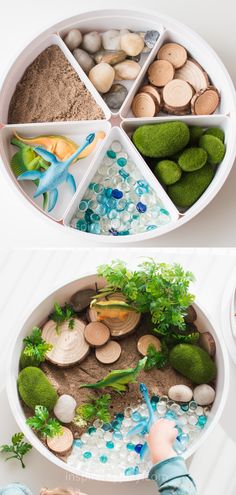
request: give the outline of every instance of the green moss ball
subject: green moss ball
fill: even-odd
[[[200,138],[199,142],[199,146],[203,148],[207,152],[208,156],[208,162],[211,164],[216,165],[220,163],[223,159],[225,154],[225,146],[220,139],[212,135],[209,135],[205,134]]]
[[[34,410],[36,405],[41,405],[47,407],[48,410],[52,410],[54,407],[58,399],[58,396],[56,391],[42,370],[36,367],[26,367],[19,373],[18,380],[18,388],[20,396],[23,401],[30,409]]]
[[[222,129],[218,128],[214,128],[216,127],[212,128],[209,128],[205,131],[205,135],[212,135],[216,137],[222,141],[222,143],[224,143],[225,135],[224,136],[224,131]]]
[[[32,356],[28,356],[24,354],[24,350],[22,350],[20,357],[20,368],[22,369],[27,367],[30,366],[38,367],[40,363],[36,358]]]
[[[186,344],[178,344],[170,351],[169,358],[171,366],[180,373],[184,376],[189,379],[194,383],[199,384],[207,383],[213,380],[216,376],[216,366],[214,362],[206,351],[196,345]]]
[[[132,137],[133,142],[140,153],[147,157],[162,158],[170,157],[185,148],[189,141],[189,128],[185,123],[176,121],[162,123],[142,125],[135,130]]]
[[[199,198],[207,188],[211,182],[214,176],[214,170],[212,166],[207,164],[199,170],[183,175],[180,180],[176,183],[167,187],[167,192],[173,202],[177,207],[184,208],[188,208],[194,204]]]
[[[179,180],[181,176],[182,172],[180,167],[176,162],[169,160],[163,160],[159,162],[158,162],[155,167],[154,172],[155,175],[160,182],[165,185],[169,185],[173,184]]]
[[[190,133],[190,137],[189,144],[194,145],[198,144],[198,142],[200,138],[204,132],[204,128],[203,128],[199,126],[190,126],[189,129]]]
[[[192,147],[184,150],[181,154],[178,160],[178,163],[182,170],[186,171],[187,172],[191,172],[197,170],[201,168],[206,164],[208,156],[206,151],[202,148],[196,147]]]

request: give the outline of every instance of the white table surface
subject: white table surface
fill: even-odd
[[[75,0],[41,0],[37,2],[30,0],[12,0],[2,2],[0,21],[0,73],[4,71],[10,60],[14,58],[20,47],[24,47],[30,40],[47,27],[63,19],[87,10],[121,7],[139,9],[152,9],[166,15],[171,16],[187,24],[205,38],[214,48],[224,62],[234,81],[236,81],[235,49],[236,41],[235,18],[235,0],[197,2],[193,0],[130,0],[120,0],[116,2],[109,0],[92,0],[86,3]],[[236,213],[235,191],[236,177],[236,167],[234,167],[228,179],[220,192],[207,208],[189,223],[162,237],[144,242],[142,246],[236,246],[236,229],[231,229],[231,225],[234,224]],[[0,180],[0,211],[5,213],[1,215],[1,233],[5,243],[9,246],[34,247],[44,246],[75,247],[88,246],[88,242],[74,235],[68,228],[66,232],[35,214],[27,203],[21,201],[6,181]]]
[[[20,328],[20,321],[29,314],[30,309],[57,287],[88,272],[95,272],[98,265],[118,258],[128,261],[130,266],[135,266],[144,254],[142,250],[97,250],[95,257],[93,249],[85,250],[36,250],[0,251],[0,291],[1,295],[0,310],[1,343],[0,364],[0,399],[1,409],[0,444],[8,442],[11,436],[18,428],[9,408],[5,390],[9,352],[12,342]],[[235,408],[236,367],[230,363],[231,376],[230,393],[222,419],[208,439],[192,459],[190,471],[198,486],[198,495],[236,495],[236,474],[235,469],[236,447]],[[232,249],[218,251],[213,249],[203,250],[147,249],[145,254],[161,261],[180,262],[185,268],[193,271],[197,279],[192,288],[197,297],[197,301],[207,308],[214,321],[220,324],[222,300],[226,285],[232,277],[234,271],[236,276],[236,251]],[[34,450],[26,459],[27,468],[23,471],[15,461],[4,462],[0,456],[0,485],[15,481],[22,481],[29,485],[36,495],[42,486],[52,487],[61,486],[79,487],[90,495],[100,493],[118,495],[128,495],[134,488],[137,495],[145,493],[149,495],[156,493],[155,485],[151,482],[139,482],[135,485],[125,484],[110,484],[94,482],[68,480],[64,471],[49,463]]]

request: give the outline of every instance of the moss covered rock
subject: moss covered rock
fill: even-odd
[[[225,139],[224,131],[222,129],[214,127],[215,128],[208,128],[205,132],[204,134],[207,135],[212,135],[216,137],[222,141],[223,144],[224,142],[224,137]]]
[[[208,162],[211,164],[216,165],[220,163],[223,159],[225,154],[225,146],[220,139],[212,135],[206,134],[205,134],[200,138],[199,142],[199,146],[203,148],[207,152],[208,156]]]
[[[168,122],[156,124],[149,124],[138,127],[133,134],[132,139],[135,145],[142,155],[149,157],[160,158],[170,157],[185,148],[189,141],[189,128],[184,122],[171,121],[173,122]]]
[[[182,172],[180,166],[175,162],[171,160],[162,160],[156,164],[154,171],[155,175],[160,182],[165,185],[169,185],[173,184],[179,180],[182,174]]]
[[[32,356],[28,356],[24,354],[24,350],[22,350],[20,357],[20,368],[22,369],[31,366],[38,367],[40,363],[36,358]]]
[[[189,143],[190,145],[194,145],[198,144],[200,138],[204,132],[204,128],[203,128],[199,126],[191,126],[189,127],[190,137]]]
[[[30,409],[34,410],[36,405],[41,405],[47,407],[48,410],[52,410],[54,407],[58,399],[58,396],[56,391],[42,370],[36,367],[26,367],[19,373],[18,380],[18,388],[20,396],[23,401]]]
[[[199,170],[190,173],[186,173],[178,182],[172,185],[168,186],[167,191],[171,199],[176,206],[182,208],[188,208],[194,204],[199,198],[207,188],[211,182],[213,178],[215,173],[213,167],[209,164],[207,164]]]
[[[208,156],[206,151],[202,148],[196,147],[192,147],[184,150],[181,154],[178,160],[178,163],[182,170],[186,171],[187,172],[191,172],[197,170],[201,168],[206,164]]]
[[[216,376],[216,366],[214,362],[205,350],[196,345],[184,344],[177,344],[170,352],[169,358],[171,366],[185,377],[190,379],[193,383],[200,384],[207,383],[213,380]]]

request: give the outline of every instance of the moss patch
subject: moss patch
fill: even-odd
[[[179,344],[172,349],[169,356],[171,366],[180,373],[184,376],[188,378],[193,382],[197,384],[209,383],[211,381],[216,377],[216,366],[214,362],[210,357],[206,351],[196,345],[183,344]]]
[[[199,142],[199,146],[203,148],[207,152],[208,156],[208,162],[213,165],[217,165],[218,164],[223,160],[225,153],[225,146],[220,139],[212,135],[209,135],[205,134],[200,138]]]
[[[142,154],[148,157],[165,158],[177,153],[186,147],[189,141],[189,129],[186,123],[174,121],[170,122],[157,124],[145,125],[138,127],[133,134],[132,139],[135,145],[140,152]]]
[[[34,410],[36,405],[41,405],[47,407],[48,410],[52,410],[58,400],[58,396],[56,391],[42,370],[36,367],[26,367],[19,373],[18,380],[18,388],[20,396],[23,401],[30,409]]]
[[[171,160],[162,160],[156,164],[154,171],[155,175],[160,182],[165,185],[169,185],[173,184],[179,180],[182,174],[180,166],[175,162]]]
[[[202,148],[196,147],[192,147],[184,150],[180,156],[178,160],[178,163],[182,170],[187,172],[191,172],[197,170],[201,168],[206,164],[208,156],[206,151]]]
[[[199,198],[207,188],[211,182],[214,176],[214,170],[212,166],[207,164],[199,170],[190,173],[186,173],[178,182],[168,187],[167,191],[171,199],[176,206],[182,208],[188,208],[194,204]]]

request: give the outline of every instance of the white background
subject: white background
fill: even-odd
[[[235,0],[218,1],[214,0],[142,0],[117,0],[117,2],[109,0],[92,0],[85,2],[78,0],[2,0],[0,18],[0,73],[4,71],[10,60],[14,60],[16,53],[45,28],[63,19],[87,10],[124,7],[138,9],[152,9],[166,15],[171,16],[187,24],[205,38],[213,47],[224,62],[234,81],[236,81],[235,49],[236,43],[235,14]],[[162,237],[145,242],[142,246],[236,246],[236,229],[231,227],[235,224],[236,207],[235,196],[236,168],[234,167],[222,190],[207,208],[189,223]],[[0,188],[1,233],[5,244],[12,246],[51,246],[80,247],[88,244],[76,236],[34,214],[29,204],[21,202],[19,198],[5,180],[0,179]]]
[[[88,272],[95,272],[98,265],[119,258],[126,260],[132,268],[142,261],[143,250],[96,250],[96,257],[92,249],[85,250],[49,250],[0,252],[0,291],[1,295],[0,310],[1,349],[0,356],[0,413],[1,417],[0,430],[0,444],[8,442],[12,434],[19,430],[11,414],[5,392],[5,385],[9,362],[10,348],[23,320],[29,315],[29,311],[56,288]],[[230,362],[230,391],[227,403],[220,423],[205,443],[194,456],[189,470],[198,485],[198,495],[236,495],[236,473],[235,469],[236,449],[235,410],[236,367]],[[203,250],[201,254],[196,249],[176,251],[175,249],[153,250],[146,250],[145,255],[153,257],[159,261],[178,262],[195,273],[196,281],[191,289],[197,295],[196,300],[206,308],[217,328],[220,327],[222,298],[226,286],[236,279],[236,250],[224,250],[216,254],[216,250]],[[92,482],[68,482],[64,471],[49,463],[34,450],[26,459],[27,468],[23,471],[16,461],[4,462],[0,455],[0,485],[15,481],[21,481],[27,484],[36,495],[42,486],[52,487],[59,486],[79,488],[91,495],[128,495],[135,490],[136,495],[154,495],[156,491],[155,483],[146,481],[135,484],[116,484]],[[228,323],[229,307],[226,308],[221,329],[224,333]]]

